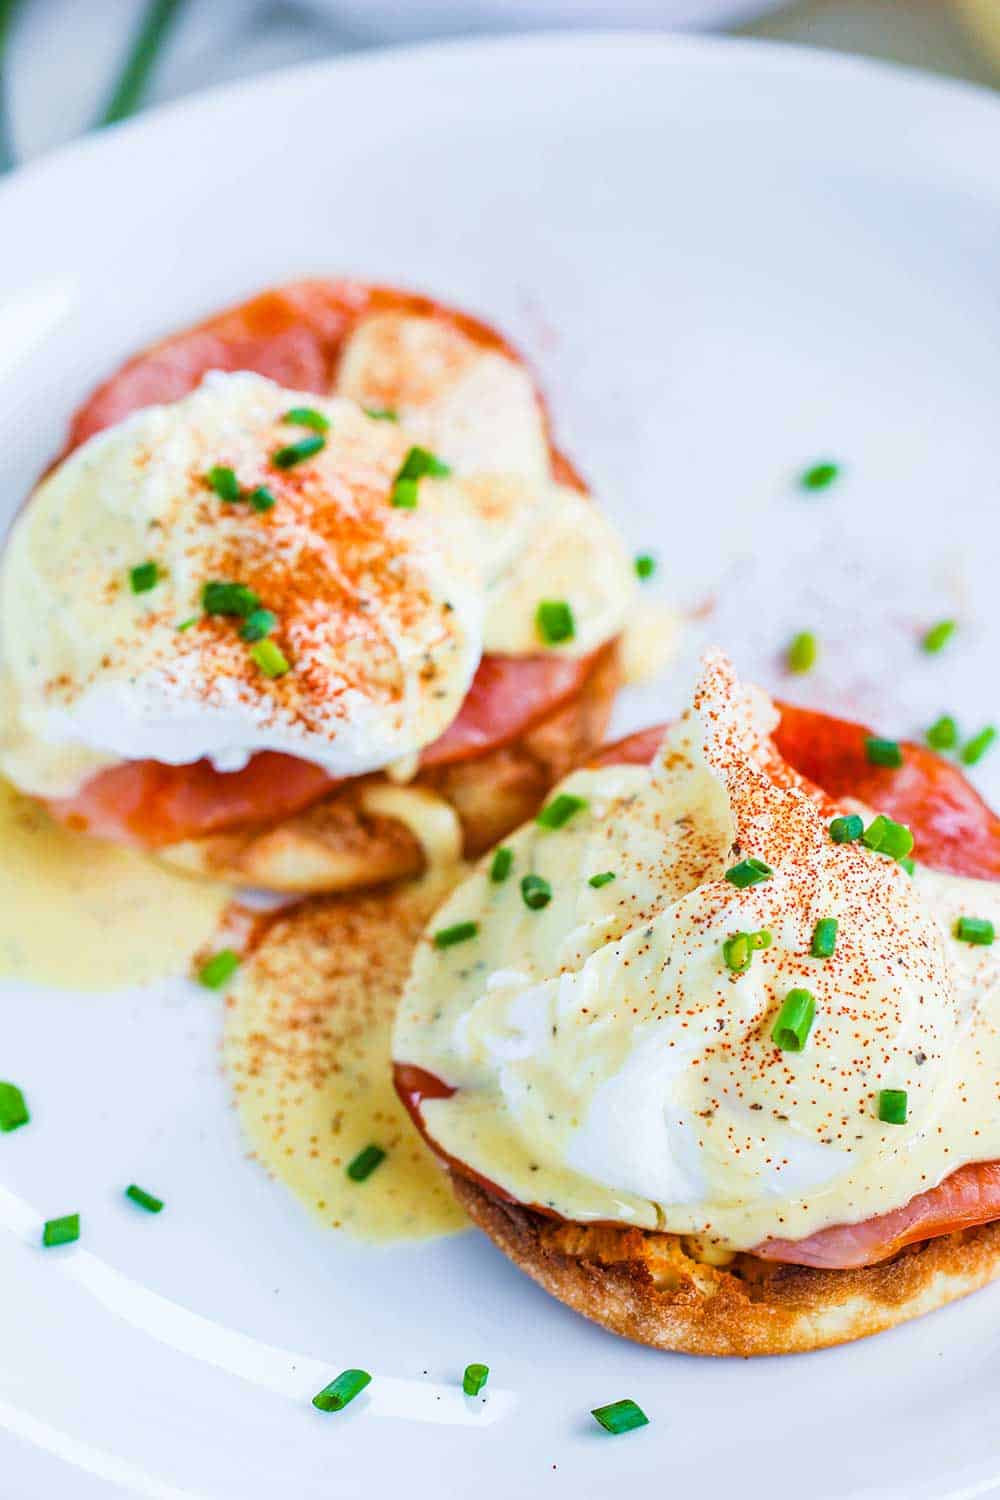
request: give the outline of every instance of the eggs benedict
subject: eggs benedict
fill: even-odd
[[[659,1347],[704,1353],[792,1352],[860,1337],[942,1304],[1000,1274],[1000,960],[992,940],[1000,918],[1000,825],[955,769],[916,745],[883,757],[861,727],[774,705],[737,681],[727,658],[710,657],[690,708],[670,730],[636,738],[561,783],[534,822],[513,835],[436,913],[414,960],[393,1036],[397,1089],[426,1138],[449,1165],[459,1202],[516,1262],[563,1300],[612,1329]]]
[[[529,374],[494,333],[422,299],[347,283],[307,283],[261,297],[138,356],[96,393],[74,420],[69,447],[16,521],[0,570],[0,771],[74,828],[150,849],[185,870],[290,890],[348,889],[420,870],[445,810],[458,820],[466,853],[488,845],[536,807],[550,781],[600,740],[618,678],[616,643],[633,597],[633,572],[618,538],[549,441],[544,412]]]

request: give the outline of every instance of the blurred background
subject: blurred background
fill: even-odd
[[[558,27],[640,26],[655,29],[711,30],[776,39],[880,57],[987,84],[1000,83],[1000,0],[721,0],[0,0],[0,167],[27,160],[101,122],[122,117],[147,104],[174,99],[192,91],[295,62],[403,41]]]

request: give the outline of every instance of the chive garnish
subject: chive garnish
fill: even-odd
[[[740,932],[725,940],[723,947],[723,955],[726,965],[733,973],[740,974],[746,972],[751,966],[753,955],[753,950],[748,932]]]
[[[188,630],[197,623],[200,618],[200,615],[194,615],[179,623],[176,627],[177,632],[184,632]]]
[[[275,506],[276,498],[270,489],[266,486],[261,485],[254,488],[248,495],[249,502],[253,510],[262,513],[267,512]]]
[[[550,883],[545,879],[535,874],[528,874],[522,878],[520,885],[522,896],[525,903],[530,909],[535,910],[541,909],[549,903],[552,894]]]
[[[433,945],[441,950],[469,940],[477,936],[479,929],[478,922],[469,920],[457,923],[449,927],[437,931],[433,936]]]
[[[929,628],[924,635],[921,642],[922,649],[929,654],[938,653],[949,641],[957,628],[955,620],[941,620]]]
[[[463,1376],[463,1391],[467,1396],[474,1397],[479,1394],[488,1381],[489,1373],[489,1367],[483,1364],[473,1363],[466,1367]]]
[[[755,951],[765,949],[770,947],[774,938],[770,931],[765,929],[752,932],[748,934],[751,946]]]
[[[490,866],[489,877],[493,883],[502,883],[509,877],[514,861],[514,851],[508,847],[502,846],[496,849]]]
[[[913,834],[908,827],[880,814],[876,816],[862,836],[864,845],[875,852],[884,854],[897,861],[910,854],[914,844]]]
[[[135,1184],[132,1184],[125,1189],[125,1196],[140,1207],[151,1213],[157,1214],[161,1212],[164,1206],[164,1202]]]
[[[818,640],[812,631],[802,631],[795,635],[789,645],[786,655],[786,663],[789,671],[798,674],[808,673],[815,665],[818,655]]]
[[[205,583],[202,592],[202,606],[206,613],[230,616],[247,617],[261,604],[258,595],[243,583],[217,580]]]
[[[640,1407],[632,1399],[624,1399],[592,1410],[591,1414],[603,1429],[616,1436],[648,1424],[649,1419]]]
[[[263,639],[270,634],[277,624],[277,617],[272,611],[262,608],[257,608],[246,619],[240,630],[241,638],[249,642],[255,642]]]
[[[993,922],[987,919],[962,916],[958,919],[955,929],[955,936],[960,940],[973,945],[990,946],[995,942],[995,930]]]
[[[330,421],[325,415],[313,408],[301,407],[295,407],[284,413],[282,420],[293,425],[304,426],[320,434],[328,433],[330,426]]]
[[[212,467],[205,476],[205,481],[218,497],[228,502],[235,502],[241,499],[241,486],[234,470],[230,467],[218,465]]]
[[[563,600],[544,600],[539,603],[536,612],[536,627],[539,635],[543,642],[549,645],[557,645],[573,639],[575,635],[575,622],[572,610],[568,602]]]
[[[271,456],[271,463],[278,469],[288,469],[314,456],[325,447],[326,439],[320,435],[301,439],[294,443],[279,447]]]
[[[916,867],[916,861],[912,858],[908,856],[904,856],[897,861],[901,867],[912,877],[915,873]]]
[[[271,638],[258,640],[250,649],[250,656],[264,675],[272,679],[278,678],[290,672],[290,664],[279,646]]]
[[[131,568],[129,573],[131,589],[134,594],[139,594],[152,590],[156,585],[160,576],[158,564],[150,560]]]
[[[44,1247],[49,1248],[72,1243],[79,1239],[80,1231],[80,1217],[78,1212],[46,1221],[43,1227],[42,1243]]]
[[[838,918],[822,918],[817,921],[814,929],[811,946],[811,955],[816,958],[825,959],[832,957],[835,953],[838,930]]]
[[[414,479],[397,479],[394,482],[390,498],[392,506],[399,508],[416,509],[418,501],[418,481]]]
[[[333,1412],[340,1411],[352,1402],[371,1381],[372,1377],[368,1372],[358,1369],[347,1369],[340,1374],[329,1384],[312,1398],[312,1405],[322,1412]]]
[[[560,793],[541,809],[536,818],[536,823],[543,828],[554,830],[561,828],[578,812],[585,810],[588,805],[587,800],[573,794]]]
[[[965,744],[961,751],[960,758],[965,765],[972,766],[977,764],[992,746],[997,737],[997,729],[993,726],[987,726]]]
[[[958,728],[955,718],[949,715],[942,715],[928,729],[925,736],[928,744],[938,750],[947,750],[952,749],[958,744]]]
[[[346,1172],[351,1181],[360,1182],[366,1180],[385,1158],[387,1153],[384,1149],[374,1144],[369,1144],[358,1153],[347,1166]]]
[[[874,737],[868,737],[865,742],[866,756],[869,763],[878,766],[897,769],[903,765],[904,761],[902,750],[898,742],[891,740]]]
[[[748,858],[725,872],[725,880],[739,889],[744,889],[772,878],[774,871],[764,862],[756,858]]]
[[[838,465],[831,461],[823,461],[809,467],[801,473],[799,480],[800,488],[809,491],[817,491],[825,489],[834,483],[841,473]]]
[[[656,570],[656,561],[654,557],[648,554],[640,554],[635,557],[634,562],[635,572],[640,580],[646,580],[653,576]]]
[[[882,1089],[878,1095],[878,1119],[884,1123],[901,1124],[905,1123],[907,1118],[907,1091],[899,1089]]]
[[[863,819],[857,814],[835,817],[830,825],[829,830],[832,841],[839,844],[853,842],[861,838],[864,831]]]
[[[8,1133],[28,1123],[31,1118],[22,1090],[16,1085],[10,1082],[0,1082],[0,1132]]]
[[[221,988],[234,974],[240,963],[239,955],[232,949],[225,948],[212,955],[199,970],[198,980],[204,987],[215,989]]]
[[[390,498],[392,505],[398,508],[415,508],[417,504],[419,480],[425,477],[445,477],[451,474],[451,468],[430,451],[419,446],[413,446],[409,450],[394,480]]]
[[[616,874],[612,871],[606,871],[595,874],[589,878],[588,883],[593,889],[599,889],[612,882],[616,879]]]
[[[366,416],[373,420],[382,421],[398,422],[399,418],[396,410],[388,407],[374,407],[364,406],[363,410]]]
[[[804,1048],[815,1016],[815,1001],[811,992],[803,988],[794,988],[788,992],[781,1007],[771,1034],[772,1041],[782,1050],[800,1053]]]

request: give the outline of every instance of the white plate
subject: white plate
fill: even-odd
[[[450,47],[316,66],[187,103],[44,161],[0,189],[0,477],[9,510],[59,442],[70,406],[128,350],[261,285],[305,272],[346,272],[421,286],[492,317],[541,363],[561,433],[637,546],[661,553],[663,586],[687,605],[718,598],[714,617],[689,630],[687,656],[708,636],[727,643],[744,669],[787,691],[777,658],[791,630],[813,625],[826,645],[821,667],[795,694],[905,733],[950,707],[972,728],[996,715],[1000,342],[1000,105],[973,91],[852,62],[756,45],[589,38]],[[245,1159],[218,1065],[218,1004],[182,987],[110,998],[5,991],[0,1073],[31,1087],[32,1127],[0,1139],[0,1492],[14,1500],[127,1494],[205,1500],[371,1496],[605,1496],[632,1483],[751,1500],[913,1499],[985,1495],[1000,1477],[996,1438],[1000,1289],[872,1342],[794,1361],[710,1362],[649,1353],[593,1328],[544,1296],[475,1234],[419,1249],[367,1250],[324,1231]],[[340,1417],[318,1417],[307,1398],[348,1363],[375,1371],[371,1396]],[[35,1249],[39,1219],[73,1205],[86,1212],[86,1243],[58,1256]],[[651,1426],[624,1439],[602,1437],[588,1408],[628,1394],[649,1410]],[[792,482],[801,465],[828,454],[845,464],[843,482],[823,497],[803,498]],[[118,1203],[115,1184],[137,1178],[164,1192],[170,1212],[142,1221]],[[964,624],[950,651],[927,659],[913,645],[920,625],[952,613]],[[493,1367],[488,1405],[470,1415],[455,1384],[467,1360]],[[663,715],[681,694],[677,681],[624,707],[622,724]]]

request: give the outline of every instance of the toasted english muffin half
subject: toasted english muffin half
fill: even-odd
[[[767,1261],[741,1253],[723,1266],[697,1259],[682,1236],[639,1229],[566,1223],[497,1197],[452,1169],[453,1192],[468,1215],[516,1265],[561,1302],[613,1332],[658,1349],[690,1354],[739,1357],[807,1352],[849,1342],[892,1328],[972,1293],[1000,1276],[1000,1221],[916,1243],[884,1262],[860,1269],[826,1270]]]

